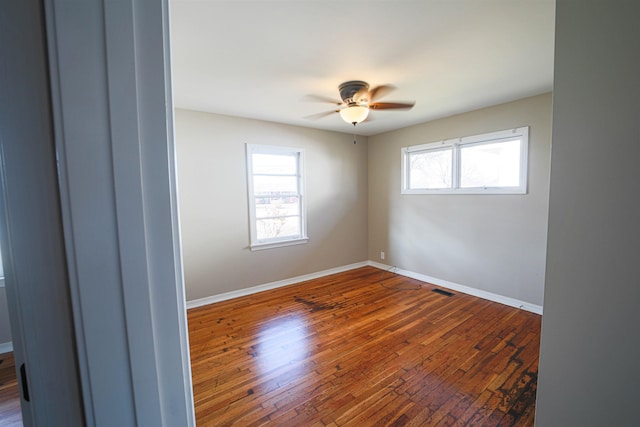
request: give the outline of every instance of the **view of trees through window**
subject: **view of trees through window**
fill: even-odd
[[[252,239],[256,243],[261,243],[300,238],[304,236],[303,224],[301,165],[300,152],[296,150],[264,146],[253,146],[250,155],[250,170],[252,210],[253,216],[252,222],[254,227]]]
[[[410,177],[409,187],[414,189],[425,188],[439,189],[444,188],[451,188],[452,184],[452,151],[450,148],[443,150],[434,150],[423,152],[412,153],[409,158],[411,172]]]
[[[528,127],[520,128],[408,147],[402,149],[403,157],[402,172],[403,182],[402,193],[407,194],[424,194],[428,193],[453,194],[487,193],[522,194],[526,193],[528,137]]]

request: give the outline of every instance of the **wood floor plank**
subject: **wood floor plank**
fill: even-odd
[[[21,412],[19,391],[15,371],[15,363],[13,353],[8,353],[0,354],[0,426],[7,427],[22,427],[22,416]]]
[[[189,310],[188,314],[196,417],[199,426],[257,426],[264,425],[293,426],[419,426],[442,425],[471,426],[530,426],[534,423],[541,316],[459,293],[449,297],[432,292],[434,285],[367,267],[302,283]],[[5,355],[0,366],[0,425],[21,426],[18,389],[11,357]]]
[[[188,315],[197,422],[199,426],[254,425],[321,425],[344,426],[377,425],[533,425],[541,316],[460,293],[449,297],[433,292],[433,285],[368,267],[347,272],[189,310]]]

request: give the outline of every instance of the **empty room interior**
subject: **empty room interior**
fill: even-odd
[[[549,246],[554,86],[555,1],[374,1],[263,1],[250,2],[170,0],[171,88],[181,260],[184,282],[194,416],[198,426],[333,426],[404,425],[533,426],[536,421],[538,372]],[[0,425],[21,426],[21,391],[14,361],[5,278],[0,285]]]
[[[204,425],[371,425],[533,424],[545,267],[550,165],[554,11],[552,2],[483,5],[435,2],[376,3],[375,8],[356,3],[252,3],[250,15],[242,4],[172,4],[172,34],[175,119],[182,243],[190,333],[196,419]],[[508,183],[465,184],[452,165],[458,146],[496,152],[506,140],[516,145],[514,180]],[[354,126],[343,110],[368,103],[368,118]],[[437,176],[420,176],[421,160]],[[220,30],[235,42],[213,42]],[[505,16],[528,15],[526,23]],[[357,35],[351,27],[367,23]],[[441,164],[439,154],[451,154]]]
[[[171,2],[175,134],[184,275],[189,320],[196,418],[201,425],[246,425],[253,423],[362,425],[363,420],[409,421],[432,424],[454,420],[508,419],[525,426],[533,421],[538,350],[543,297],[549,182],[554,3],[550,2],[481,6],[466,1],[451,6],[438,2],[377,3],[375,8],[357,3],[243,2]],[[525,128],[526,140],[517,139],[516,168],[526,156],[523,173],[496,191],[496,183],[453,185],[419,181],[421,170],[404,167],[413,161],[402,150],[415,146],[417,155],[444,152],[428,144],[486,136],[485,141],[468,145],[500,153],[506,133]],[[276,163],[276,176],[252,175],[260,160],[293,161],[295,177],[282,177]],[[350,101],[370,107],[370,117],[354,126],[336,110],[351,108]],[[351,25],[354,16],[368,25],[354,40]],[[526,25],[513,23],[505,16],[523,14],[530,18]],[[369,84],[342,88],[340,84],[351,81]],[[447,172],[459,182],[458,170]]]

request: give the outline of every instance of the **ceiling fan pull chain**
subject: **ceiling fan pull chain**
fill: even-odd
[[[353,143],[356,144],[356,133],[355,128],[356,124],[355,122],[353,123],[354,129],[353,135],[354,139]]]

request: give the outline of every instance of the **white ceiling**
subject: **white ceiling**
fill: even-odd
[[[337,85],[348,80],[365,80],[372,86],[391,84],[398,88],[379,101],[416,101],[412,110],[371,111],[372,120],[357,125],[359,135],[373,135],[446,116],[550,91],[552,87],[555,1],[551,0],[322,0],[257,1],[171,0],[171,28],[174,100],[176,107],[350,133],[354,130],[336,114],[314,121],[303,117],[332,109],[332,104],[305,101],[305,95],[312,94],[339,99]]]

